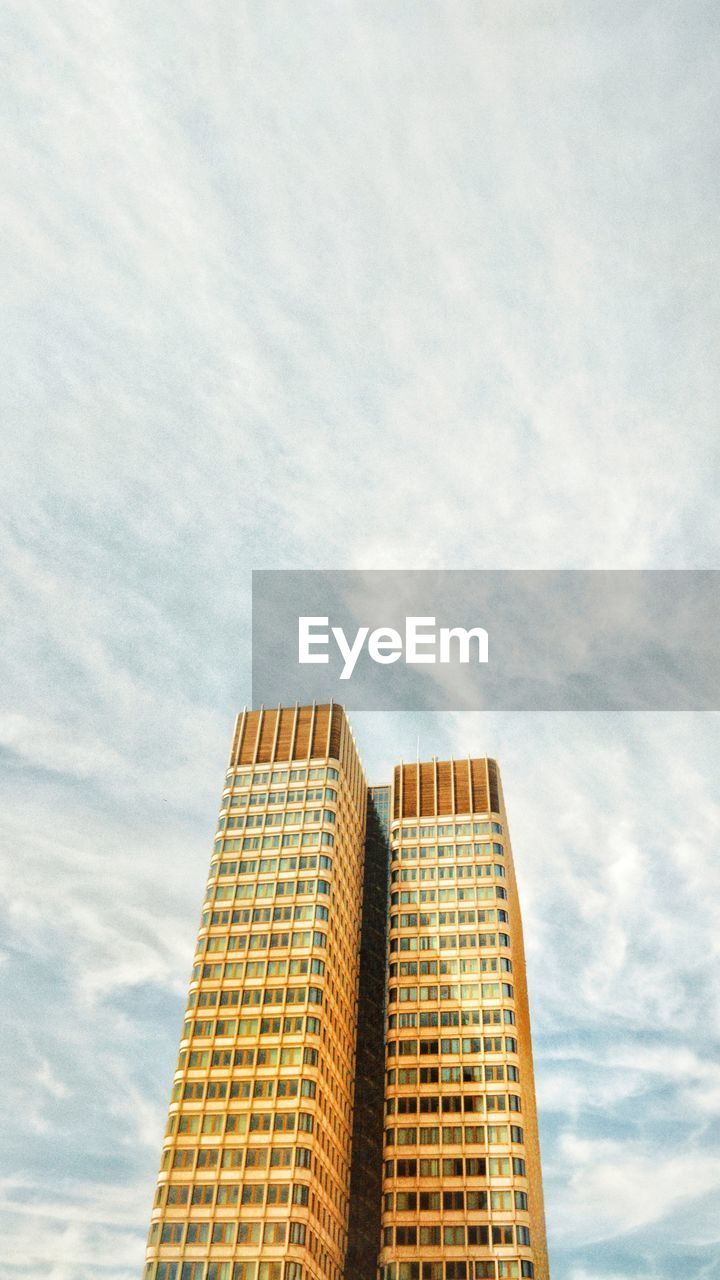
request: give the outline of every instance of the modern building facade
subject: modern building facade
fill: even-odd
[[[391,832],[391,873],[389,937],[381,1280],[501,1280],[524,1277],[546,1280],[548,1270],[527,990],[520,909],[499,770],[494,760],[471,759],[401,765],[395,769]]]
[[[148,1242],[145,1280],[497,1280],[548,1276],[522,928],[499,771],[493,760],[469,760],[397,766],[392,786],[368,788],[344,709],[328,704],[244,712],[237,719],[202,912]]]

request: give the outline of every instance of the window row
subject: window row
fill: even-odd
[[[192,1186],[185,1184],[173,1184],[167,1187],[163,1202],[168,1206],[228,1207],[251,1204],[258,1205],[294,1204],[307,1205],[309,1201],[309,1186],[304,1183],[272,1183],[202,1183]],[[292,1148],[274,1148],[273,1151],[282,1151],[287,1155],[289,1167]],[[252,1149],[267,1156],[268,1148]]]
[[[205,952],[212,953],[227,951],[234,952],[261,950],[284,947],[326,947],[326,934],[308,931],[246,934],[216,935],[208,936],[205,941]],[[327,908],[319,904],[314,907],[296,907],[293,913],[295,921],[317,920],[326,921],[330,918]]]
[[[259,1034],[300,1034],[304,1029],[307,1033],[319,1035],[321,1030],[320,1020],[315,1017],[287,1017],[275,1018],[229,1020],[199,1020],[184,1023],[183,1038],[194,1036],[206,1037],[231,1035],[255,1037]]]
[[[479,1027],[484,1024],[497,1023],[498,1019],[484,1016],[495,1011],[476,1007],[443,1011],[440,1024],[443,1027],[460,1027],[464,1028]],[[420,1028],[432,1028],[437,1026],[437,1012],[427,1011],[419,1013],[406,1011],[388,1015],[388,1030],[414,1028],[419,1025]],[[401,1049],[400,1053],[408,1053],[411,1051]],[[425,1048],[422,1052],[432,1052]]]
[[[475,878],[488,878],[496,876],[502,879],[506,876],[505,867],[501,864],[489,862],[481,863],[437,868],[437,880],[471,880]],[[433,879],[436,877],[428,877]]]
[[[302,1265],[296,1261],[278,1262],[257,1262],[253,1260],[241,1262],[152,1262],[147,1265],[144,1275],[144,1280],[304,1280],[306,1273]]]
[[[268,1244],[306,1244],[306,1224],[282,1220],[252,1223],[220,1222],[211,1223],[205,1222],[180,1222],[154,1223],[150,1230],[148,1242],[151,1248],[157,1245],[188,1246],[199,1246],[209,1244],[229,1245],[257,1243]]]
[[[491,832],[501,834],[503,830],[502,825],[494,821],[481,821],[483,822],[429,825],[411,826],[403,826],[401,830],[396,829],[394,824],[392,837],[393,845],[400,841],[412,840],[438,836],[458,836],[487,834]]]
[[[395,1003],[417,1002],[477,999],[487,984],[464,983],[462,984],[451,984],[390,987],[388,993],[388,1003]],[[483,973],[488,972],[512,972],[512,963],[507,957],[484,957],[479,960],[479,971]]]
[[[446,887],[436,890],[423,890],[420,897],[420,902],[436,903],[477,902],[485,902],[495,899],[507,899],[507,890],[501,885],[487,885],[465,884],[467,885]],[[488,870],[481,875],[493,875],[495,864],[486,864]],[[483,917],[478,915],[478,923],[484,923]],[[498,919],[507,920],[507,915],[502,916],[498,915]]]
[[[486,1157],[433,1157],[388,1159],[384,1161],[384,1179],[435,1178],[454,1178],[483,1177],[487,1174]],[[508,1142],[508,1135],[513,1143],[523,1144],[524,1134],[520,1126],[486,1126],[487,1142]]]
[[[179,1059],[179,1068],[185,1067],[186,1062],[189,1069],[194,1070],[219,1067],[244,1067],[293,1066],[303,1064],[317,1066],[319,1059],[318,1050],[311,1046],[292,1046],[283,1048],[260,1048],[209,1050],[182,1050]],[[216,1085],[226,1087],[227,1082],[217,1081]]]
[[[421,1125],[417,1126],[390,1127],[385,1129],[384,1138],[386,1146],[417,1146],[458,1145],[462,1144],[471,1145],[485,1142],[485,1133],[484,1126],[468,1125]],[[521,1111],[520,1099],[512,1095],[508,1098],[502,1095],[488,1095],[485,1111]],[[211,1116],[208,1120],[222,1119],[222,1117]],[[483,1107],[478,1107],[478,1112],[483,1114]]]
[[[477,959],[472,965],[465,968],[465,972],[512,972],[512,961],[506,956],[484,956]],[[473,910],[456,912],[455,910],[432,913],[431,919],[442,926],[446,924],[474,924],[476,914]],[[482,933],[477,935],[479,948],[499,947],[510,947],[510,936],[504,933],[496,934],[488,934]]]
[[[314,908],[311,904],[291,904],[278,907],[268,907],[242,908],[229,911],[218,911],[203,914],[201,927],[210,927],[229,924],[272,923],[286,923],[319,919],[328,920],[327,907]]]
[[[187,1183],[171,1183],[165,1187],[160,1187],[156,1204],[167,1204],[178,1207],[201,1204],[203,1208],[213,1208],[214,1204],[222,1208],[232,1207],[236,1204],[309,1204],[309,1188],[306,1183],[197,1183],[193,1186]],[[293,1147],[251,1147],[247,1149],[245,1166],[247,1170],[282,1169],[291,1169]],[[260,1197],[256,1196],[254,1187],[261,1189]],[[265,1199],[265,1187],[269,1194]]]
[[[387,1041],[387,1056],[436,1056],[440,1054],[469,1054],[482,1052],[482,1037],[446,1037],[448,1038],[424,1040],[408,1039]],[[484,1009],[480,1011],[467,1011],[468,1015],[479,1013],[484,1024],[499,1023],[514,1024],[515,1020],[513,1011],[509,1009]],[[496,1013],[503,1017],[495,1017]]]
[[[501,886],[464,885],[466,886],[423,889],[419,891],[419,905],[450,904],[469,904],[499,897],[507,897],[506,892],[500,892]],[[483,908],[477,911],[476,923],[481,924],[500,922],[507,923],[509,919],[506,909]]]
[[[382,1247],[433,1246],[481,1246],[498,1245],[502,1246],[529,1245],[529,1230],[521,1226],[517,1228],[517,1241],[515,1228],[511,1225],[495,1226],[491,1228],[487,1225],[429,1225],[385,1227],[382,1233]]]
[[[317,957],[301,957],[303,958],[281,959],[268,962],[262,961],[205,963],[194,967],[191,977],[191,982],[201,979],[218,981],[225,979],[233,980],[272,977],[282,977],[287,975],[324,974],[325,962]]]
[[[440,1039],[414,1039],[392,1040],[387,1042],[387,1056],[436,1056],[440,1054],[475,1054],[483,1051],[482,1037],[444,1037]],[[502,1021],[507,1024],[515,1024],[514,1012],[508,1009],[461,1010],[463,1026],[473,1023],[498,1024]],[[501,1014],[503,1017],[495,1017],[494,1014]]]
[[[389,1030],[418,1028],[425,1029],[480,1026],[480,1009],[444,1010],[417,1011],[393,1013],[388,1016],[387,1023]]]
[[[279,906],[260,906],[208,911],[204,912],[201,919],[201,927],[207,928],[227,924],[239,924],[302,921],[309,921],[313,919],[328,919],[328,908],[322,904],[315,907],[309,903],[290,903]],[[275,886],[272,882],[258,884],[257,898],[274,898],[274,892],[267,892],[267,889],[274,890]],[[329,886],[317,890],[325,896],[329,895]],[[254,894],[255,886],[244,886],[251,890],[250,897]],[[318,880],[318,886],[327,886],[328,882]]]
[[[469,1082],[483,1080],[483,1065],[475,1064],[460,1064],[441,1068],[435,1067],[411,1067],[391,1068],[386,1073],[387,1087],[407,1085],[442,1083]],[[479,1053],[517,1052],[517,1041],[511,1037],[473,1037],[467,1042],[473,1046],[472,1052]],[[492,1078],[503,1079],[501,1075]]]
[[[475,1113],[484,1110],[484,1098],[491,1095],[484,1094],[452,1093],[450,1094],[435,1095],[429,1094],[392,1096],[386,1099],[386,1114],[439,1114],[468,1112]],[[501,1065],[486,1067],[486,1080],[505,1079],[505,1066]]]
[[[293,782],[318,781],[322,780],[326,777],[331,780],[339,780],[339,770],[332,766],[312,766],[308,768],[277,769],[258,771],[229,772],[226,776],[226,787],[247,787],[267,784]]]
[[[490,1260],[410,1262],[390,1263],[380,1268],[380,1280],[514,1280],[519,1277],[534,1277],[534,1266],[529,1260]]]
[[[288,833],[281,835],[224,838],[220,838],[215,841],[215,852],[234,852],[284,848],[311,847],[320,844],[330,847],[334,847],[334,834],[324,831],[316,831],[302,834],[298,833]]]
[[[282,1077],[276,1080],[272,1078],[258,1078],[254,1080],[214,1081],[188,1081],[183,1084],[179,1083],[173,1086],[171,1101],[221,1101],[225,1099],[275,1098],[316,1097],[316,1081],[304,1078]]]
[[[257,1206],[265,1204],[310,1204],[310,1189],[306,1183],[220,1183],[219,1188],[212,1183],[201,1183],[192,1189],[192,1197],[190,1197],[190,1187],[169,1187],[167,1204],[201,1204],[206,1207],[217,1205],[227,1207],[236,1204],[253,1204]],[[285,1151],[289,1157],[293,1147],[276,1147],[274,1151]],[[252,1153],[261,1152],[268,1153],[268,1147],[251,1148]],[[254,1167],[246,1161],[246,1169]]]
[[[163,1172],[171,1168],[176,1171],[192,1171],[224,1169],[254,1169],[268,1167],[266,1158],[268,1151],[270,1167],[290,1167],[293,1161],[296,1168],[311,1168],[311,1149],[303,1147],[288,1147],[260,1146],[245,1149],[241,1147],[221,1151],[216,1147],[205,1147],[198,1149],[190,1147],[179,1148],[172,1152],[168,1149],[163,1153],[162,1166]]]
[[[284,1007],[295,1004],[314,1004],[320,1007],[323,1003],[323,989],[312,987],[305,987],[236,989],[222,994],[234,997],[242,995],[242,1000],[232,999],[222,1002],[226,1006],[240,1005],[245,1009],[278,1005]],[[245,1024],[233,1020],[221,1019],[214,1023],[210,1020],[197,1019],[193,1022],[192,1035],[197,1036],[221,1036],[250,1034]],[[191,996],[198,994],[192,991]]]
[[[301,870],[328,869],[332,868],[332,859],[327,855],[296,855],[284,857],[221,861],[213,867],[219,876],[230,876],[260,873],[261,874]]]
[[[276,1132],[291,1133],[298,1131],[312,1133],[314,1129],[314,1116],[310,1113],[285,1111],[237,1112],[188,1113],[184,1112],[169,1115],[165,1136],[180,1135],[244,1135],[248,1133]]]
[[[214,897],[216,902],[238,900],[252,900],[256,898],[271,898],[290,897],[298,895],[330,894],[330,884],[327,880],[311,878],[299,880],[276,880],[245,883],[234,886],[220,886],[216,891]],[[213,911],[211,924],[227,923],[230,918],[230,909]],[[232,912],[233,923],[243,919],[240,913]],[[207,921],[203,916],[203,924]]]
[[[221,991],[215,989],[190,991],[188,1003],[189,1007],[207,1008],[222,1007],[255,1007],[267,1005],[281,1005],[303,1003],[311,1003],[322,1004],[323,996],[322,989],[314,986],[306,987],[283,987],[279,986],[249,987],[241,987],[227,988]]]
[[[478,935],[474,933],[460,934],[424,934],[412,935],[394,936],[389,939],[389,953],[401,952],[457,950],[478,950]],[[397,928],[397,923],[391,923],[391,928]]]
[[[319,824],[323,822],[333,825],[337,822],[335,811],[324,809],[283,810],[277,813],[260,813],[252,815],[241,814],[222,816],[218,819],[217,830],[221,832],[225,830],[262,829],[277,827],[286,827],[302,825],[306,826]]]
[[[452,976],[460,974],[471,974],[479,972],[481,957],[466,956],[458,958],[444,958],[437,960],[393,961],[389,967],[389,978],[427,976]]]
[[[337,791],[331,787],[315,787],[276,791],[255,791],[223,796],[221,808],[243,808],[270,805],[301,804],[323,802],[337,803]]]
[[[387,1213],[439,1211],[450,1212],[460,1212],[482,1210],[488,1208],[486,1191],[470,1190],[460,1191],[402,1191],[386,1193],[383,1197],[383,1211]],[[475,1165],[487,1166],[492,1177],[494,1166],[502,1166],[499,1171],[502,1176],[509,1176],[510,1157],[492,1157],[488,1159],[468,1159],[465,1163],[471,1166],[472,1173],[467,1176],[477,1176]],[[511,1161],[521,1175],[525,1176],[525,1161],[515,1158]],[[520,1243],[530,1243],[528,1238]]]
[[[434,904],[438,902],[444,902],[448,891],[424,890],[419,891],[413,890],[392,893],[390,901],[391,908],[407,906]],[[482,909],[476,911],[473,907],[456,909],[452,907],[430,917],[433,924],[483,924],[488,913]],[[509,947],[511,944],[509,935],[505,933],[482,933],[479,946],[484,947]],[[452,901],[456,902],[456,895],[452,894]],[[474,899],[473,893],[470,900]]]
[[[420,846],[393,850],[391,857],[392,861],[443,860],[479,857],[485,857],[493,855],[504,856],[505,851],[503,845],[496,841],[475,842],[477,843]]]

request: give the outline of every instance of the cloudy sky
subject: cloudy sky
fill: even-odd
[[[4,1150],[0,1184],[1,1280],[138,1280],[216,807],[235,713],[249,697],[249,592],[251,568],[714,568],[717,564],[718,103],[720,78],[717,5],[709,0],[516,0],[248,3],[231,0],[10,0],[3,8],[2,155],[2,656],[0,742],[3,763],[2,1086]],[[720,726],[715,715],[364,715],[354,721],[370,780],[380,782],[400,754],[492,753],[503,769],[526,918],[553,1280],[710,1280],[718,1275],[720,1164],[719,804]]]

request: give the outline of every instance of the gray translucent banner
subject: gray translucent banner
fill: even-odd
[[[720,571],[480,571],[254,571],[253,576],[253,706],[335,700],[354,710],[714,710],[720,708]]]

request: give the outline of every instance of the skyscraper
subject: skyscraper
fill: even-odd
[[[368,788],[344,710],[333,704],[243,712],[236,724],[202,913],[149,1237],[145,1280],[373,1280],[378,1266],[381,1280],[463,1280],[548,1275],[521,921],[499,773],[494,761],[474,760],[397,766],[393,786]]]
[[[381,1280],[503,1280],[510,1277],[547,1278],[547,1258],[528,1003],[520,909],[499,771],[495,760],[469,759],[398,766],[395,770],[391,832],[391,867]]]
[[[325,706],[242,713],[236,726],[199,931],[149,1242],[146,1280],[341,1280],[346,1256],[364,845],[367,789],[353,738],[341,707]]]

